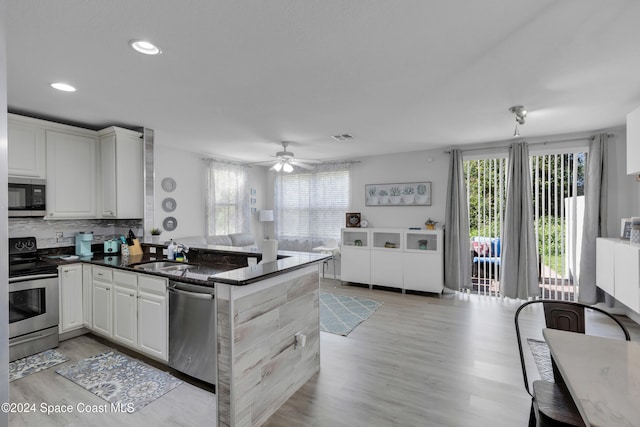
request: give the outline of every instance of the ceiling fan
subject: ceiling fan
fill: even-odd
[[[284,150],[277,152],[275,156],[277,160],[269,170],[274,170],[277,172],[283,171],[289,173],[293,171],[293,166],[295,166],[310,170],[315,168],[309,164],[318,164],[322,162],[316,160],[312,160],[294,159],[294,153],[287,150],[289,143],[284,140],[281,144]]]

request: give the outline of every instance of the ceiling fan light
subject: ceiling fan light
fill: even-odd
[[[273,167],[273,169],[277,172],[278,172],[282,169],[283,165],[282,162],[280,162],[276,163]]]
[[[289,173],[293,171],[293,167],[288,163],[285,163],[282,169],[283,169],[284,172]]]

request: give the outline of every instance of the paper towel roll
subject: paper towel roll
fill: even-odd
[[[265,239],[262,243],[262,258],[261,263],[271,262],[277,260],[278,240]]]

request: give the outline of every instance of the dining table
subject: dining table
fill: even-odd
[[[587,426],[618,427],[640,426],[640,343],[635,342],[545,328],[543,334],[556,365],[584,421]]]

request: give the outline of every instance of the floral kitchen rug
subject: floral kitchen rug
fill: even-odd
[[[161,371],[142,362],[113,351],[109,351],[83,360],[73,365],[60,368],[56,372],[96,395],[111,403],[125,409],[130,413],[135,412],[183,383],[179,380],[166,372]]]
[[[9,363],[9,382],[11,382],[29,375],[49,368],[69,360],[69,358],[55,349],[51,349],[40,353],[20,359],[14,361]]]
[[[320,330],[339,335],[346,336],[359,324],[370,317],[382,304],[382,302],[360,298],[329,293],[320,293]]]

